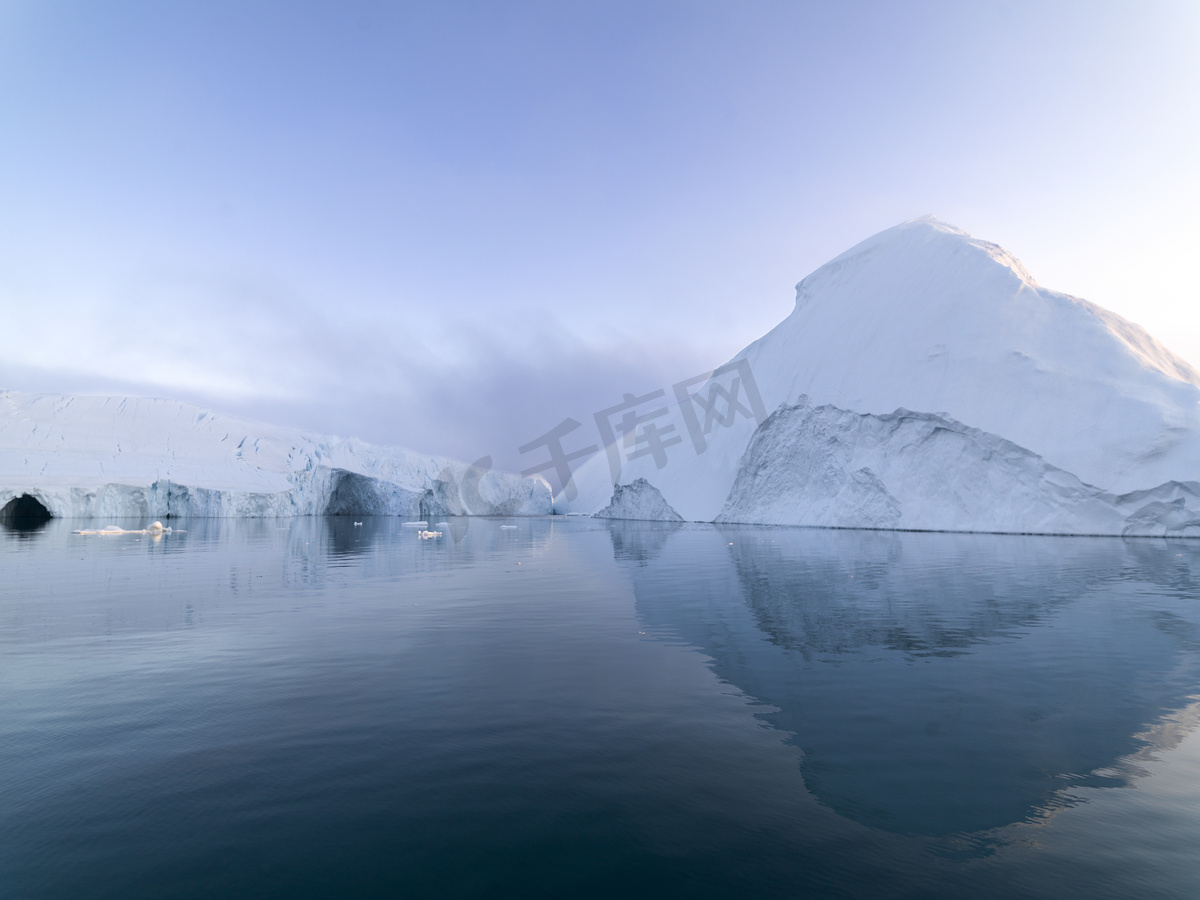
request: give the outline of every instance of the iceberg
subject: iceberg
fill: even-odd
[[[174,400],[29,394],[0,391],[0,521],[32,516],[162,519],[170,517],[283,517],[313,515],[383,515],[425,520],[457,515],[540,515],[551,513],[551,494],[545,481],[491,471],[487,457],[475,464],[327,435],[305,433],[222,415]]]
[[[555,509],[570,513],[629,517],[627,490],[639,481],[682,519],[865,528],[1082,534],[1200,534],[1200,374],[1140,327],[1093,303],[1042,287],[1006,250],[929,216],[881,232],[819,268],[796,285],[796,305],[787,319],[731,359],[752,375],[759,416],[712,378],[694,395],[714,403],[722,389],[729,405],[706,418],[699,436],[693,400],[680,397],[668,410],[680,440],[665,453],[631,452],[628,433],[578,469],[572,480],[575,497],[557,496]]]
[[[658,490],[643,478],[639,478],[628,485],[614,485],[612,499],[608,506],[594,514],[596,518],[624,519],[679,522],[683,520],[681,516],[667,504]]]

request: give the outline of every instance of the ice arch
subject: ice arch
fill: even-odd
[[[0,524],[10,528],[32,528],[39,527],[52,518],[50,511],[34,496],[27,494],[23,494],[8,501],[0,510]]]

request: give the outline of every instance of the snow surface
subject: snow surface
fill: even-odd
[[[1200,479],[1200,374],[1135,324],[1086,301],[1040,287],[1017,260],[1001,248],[928,216],[882,231],[826,264],[797,284],[795,310],[777,327],[733,358],[747,362],[767,411],[802,405],[831,406],[846,412],[883,418],[902,409],[939,415],[1030,453],[1044,465],[1098,491],[1116,496]],[[703,453],[684,442],[674,446],[661,469],[650,454],[630,461],[626,452],[615,480],[606,454],[599,454],[575,472],[576,499],[556,498],[558,510],[591,515],[611,502],[614,486],[645,478],[686,521],[711,521],[719,515],[770,515],[772,522],[811,523],[818,496],[798,495],[793,504],[730,494],[759,421],[743,414],[709,431]],[[946,522],[956,530],[1041,531],[1047,513],[1049,483],[1025,484],[1012,498],[1014,470],[989,470],[990,492],[970,502],[943,492],[917,505],[917,495],[889,482],[888,493],[908,497],[895,527],[926,527],[907,522]],[[775,466],[805,466],[812,436],[792,434],[793,443],[776,446]],[[825,513],[843,523],[868,528],[893,517],[883,507],[856,510],[851,503],[843,513]],[[670,408],[679,435],[686,433],[679,407]],[[993,527],[998,516],[983,511],[1004,508],[1003,528]],[[877,476],[887,467],[878,459],[867,467]],[[1124,516],[1113,531],[1125,531]]]
[[[261,517],[334,514],[421,517],[455,515],[537,515],[551,512],[550,492],[544,481],[493,472],[460,461],[324,435],[312,435],[222,415],[184,403],[159,399],[42,395],[0,392],[0,508],[23,493],[35,497],[55,516],[162,518],[166,516]]]

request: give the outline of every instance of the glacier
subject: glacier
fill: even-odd
[[[467,515],[540,515],[551,513],[551,493],[546,481],[491,471],[487,457],[475,464],[328,435],[310,434],[223,415],[185,403],[163,399],[35,394],[0,391],[0,519],[20,515],[31,497],[53,517],[153,518],[188,517],[282,517],[316,515],[392,515],[421,518]]]
[[[658,518],[662,507],[689,521],[728,521],[845,527],[1070,534],[1200,534],[1200,373],[1137,325],[1088,301],[1045,288],[1009,252],[928,215],[888,229],[848,250],[797,283],[794,309],[780,324],[732,358],[751,372],[764,415],[739,414],[731,402],[727,417],[706,421],[702,443],[676,442],[666,460],[632,452],[629,433],[578,469],[572,479],[574,498],[556,496],[556,510],[589,516],[623,507],[631,518]],[[686,435],[690,403],[682,398],[668,408],[678,436]],[[636,494],[650,498],[638,509],[624,489],[643,480]],[[712,401],[715,376],[697,392]]]

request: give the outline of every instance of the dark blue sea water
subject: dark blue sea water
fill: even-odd
[[[428,542],[395,520],[190,521],[168,537],[71,535],[82,524],[54,520],[36,532],[0,531],[0,898],[398,897],[1198,897],[1200,885],[1200,543],[664,525],[550,518],[535,520],[455,520]]]

